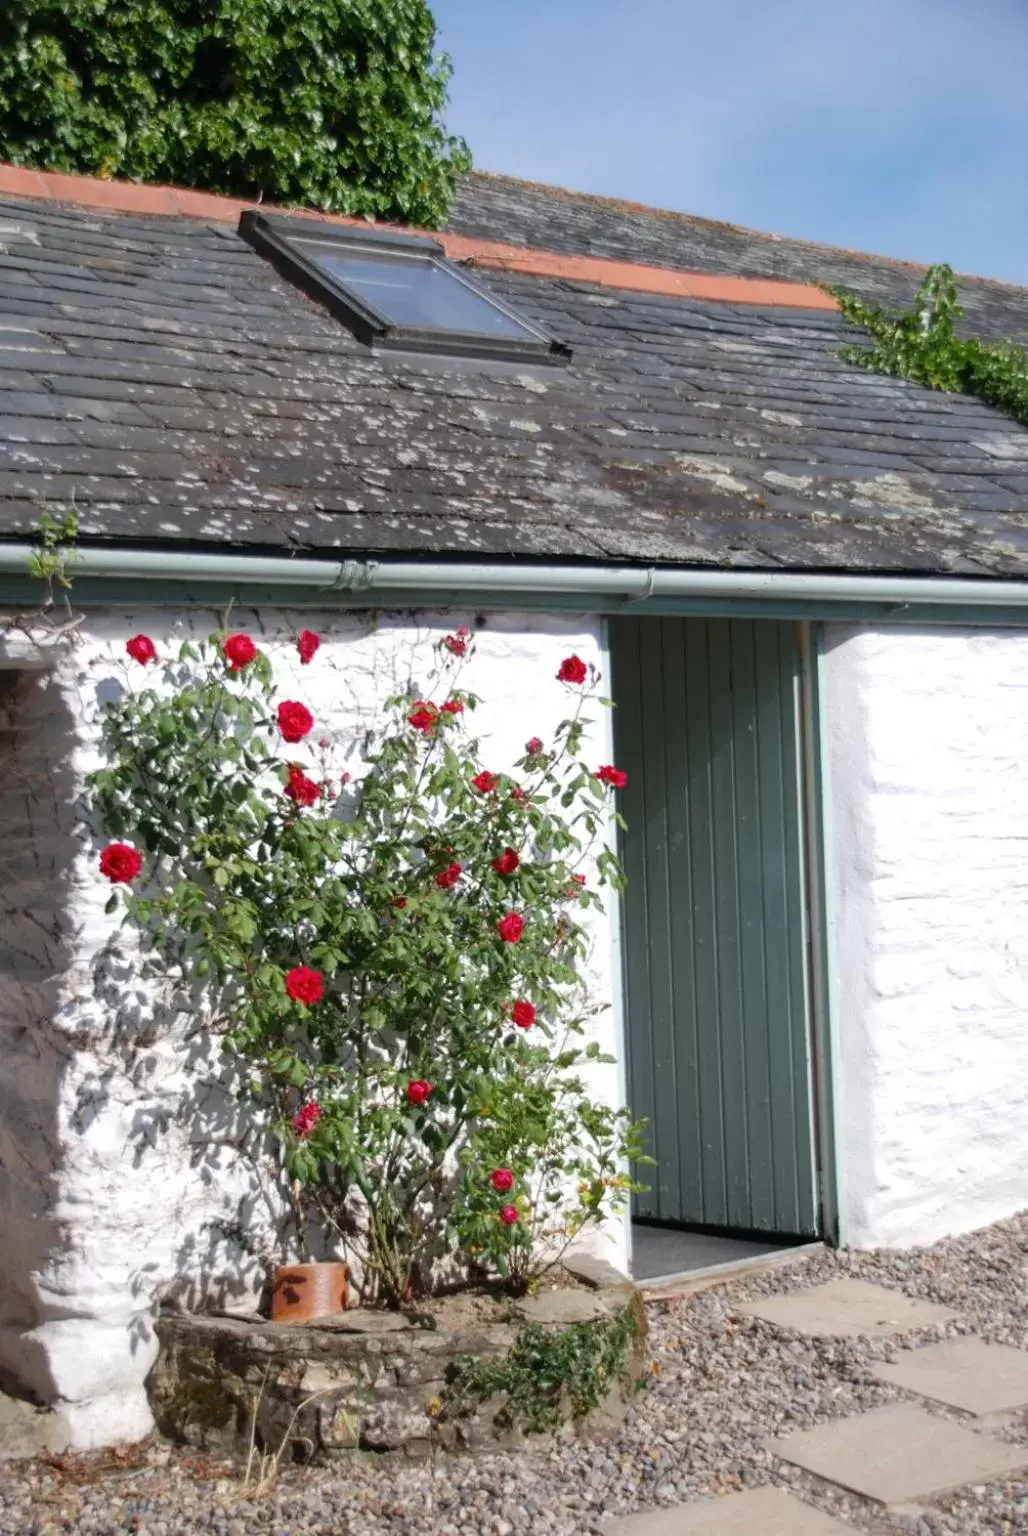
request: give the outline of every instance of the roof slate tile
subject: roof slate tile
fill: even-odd
[[[907,303],[925,270],[909,263],[759,232],[727,223],[539,185],[491,173],[471,173],[462,180],[449,227],[461,234],[509,241],[561,252],[642,262],[670,268],[831,284],[852,288],[870,301],[893,305]],[[980,335],[1028,344],[1028,288],[970,276],[960,282],[968,329]]]
[[[0,222],[33,234],[4,237],[0,269],[0,535],[26,537],[44,505],[76,505],[84,537],[244,549],[667,562],[712,566],[1023,575],[1028,567],[1028,431],[979,403],[864,373],[840,361],[837,348],[854,334],[837,315],[593,290],[580,282],[491,271],[478,280],[576,348],[570,367],[552,369],[370,355],[343,326],[285,281],[234,234],[199,222],[43,206],[0,200]],[[455,221],[476,235],[507,239],[521,226],[534,244],[707,271],[814,278],[851,270],[871,292],[900,295],[918,276],[903,268],[638,210],[619,210],[474,176],[464,185]],[[1028,328],[1028,304],[1021,290],[971,283],[973,322]]]

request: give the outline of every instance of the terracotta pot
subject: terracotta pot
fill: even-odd
[[[337,1314],[346,1308],[348,1297],[348,1268],[344,1262],[324,1262],[281,1266],[274,1269],[272,1277],[271,1318],[274,1322],[302,1324],[316,1318]]]

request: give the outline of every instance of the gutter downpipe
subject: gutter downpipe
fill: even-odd
[[[243,601],[246,589],[262,588],[260,601],[268,602],[268,588],[304,594],[304,600],[361,607],[446,605],[447,601],[532,607],[577,605],[597,611],[670,612],[708,605],[803,605],[829,616],[859,610],[904,623],[926,616],[926,610],[961,608],[1000,622],[1028,623],[1028,580],[807,574],[627,566],[367,560],[351,561],[73,546],[67,553],[67,572],[74,585],[134,582],[186,587],[185,601],[204,601],[195,587],[223,585],[238,588]],[[33,545],[0,543],[0,578],[22,578],[28,584]],[[136,591],[133,601],[154,602],[155,592]],[[99,601],[101,596],[77,592],[74,601]],[[106,601],[125,602],[124,594],[105,593]]]

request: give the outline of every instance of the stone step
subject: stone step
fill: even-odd
[[[767,1486],[732,1495],[623,1517],[603,1526],[604,1536],[854,1536],[853,1530],[779,1488]]]
[[[812,1287],[740,1304],[734,1309],[743,1314],[758,1318],[777,1326],[812,1336],[849,1337],[886,1337],[927,1327],[944,1325],[956,1319],[958,1314],[948,1308],[857,1279],[843,1278]]]
[[[972,1431],[914,1404],[894,1404],[766,1443],[775,1454],[813,1474],[887,1506],[921,1502],[969,1483],[979,1483],[1028,1467],[1028,1447],[1007,1444]]]
[[[903,1389],[979,1416],[1010,1411],[1028,1405],[1028,1352],[1002,1345],[988,1343],[975,1336],[950,1339],[905,1352],[897,1362],[873,1367],[871,1372],[877,1379]]]
[[[60,1452],[74,1443],[74,1436],[63,1414],[39,1407],[25,1400],[0,1393],[0,1461],[35,1457],[44,1452]]]

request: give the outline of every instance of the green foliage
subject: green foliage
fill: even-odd
[[[444,219],[458,173],[471,163],[464,142],[447,135],[441,121],[450,70],[446,57],[434,58],[435,25],[426,0],[8,0],[0,9],[0,160],[43,169],[164,182],[309,207],[435,226]]]
[[[847,346],[840,351],[845,359],[867,370],[909,379],[934,389],[976,396],[1028,425],[1028,353],[1010,343],[990,343],[957,335],[955,326],[962,314],[953,272],[947,264],[930,267],[908,311],[884,311],[870,306],[853,293],[837,288],[828,289],[839,302],[844,316],[872,337],[873,347]]]
[[[443,1414],[454,1413],[501,1395],[506,1400],[496,1419],[501,1427],[519,1427],[530,1433],[549,1433],[568,1422],[579,1422],[602,1403],[611,1389],[628,1378],[633,1347],[643,1328],[638,1298],[613,1316],[549,1331],[534,1323],[521,1329],[511,1350],[499,1359],[463,1357],[455,1362],[442,1399]]]
[[[28,559],[28,575],[47,584],[48,599],[52,602],[55,585],[66,591],[71,587],[69,568],[74,558],[74,547],[78,531],[78,517],[74,509],[67,509],[59,519],[46,510],[41,513],[37,527],[38,540]]]
[[[367,775],[342,794],[329,743],[288,746],[279,734],[273,667],[262,651],[236,673],[228,669],[221,634],[129,676],[156,683],[128,693],[105,715],[107,766],[94,776],[95,795],[107,831],[144,851],[147,884],[127,895],[127,913],[152,946],[206,991],[253,1106],[263,1108],[281,1144],[285,1174],[304,1202],[363,1262],[366,1292],[396,1302],[416,1292],[440,1261],[459,1257],[469,1271],[498,1273],[519,1289],[585,1227],[604,1219],[633,1188],[623,1168],[642,1155],[639,1126],[588,1096],[579,1069],[603,1056],[585,1036],[588,1016],[580,976],[589,946],[579,917],[601,902],[596,890],[578,883],[583,865],[598,885],[620,883],[619,865],[605,845],[610,793],[583,759],[589,689],[569,689],[575,708],[544,749],[525,754],[515,775],[481,781],[479,749],[464,727],[478,700],[452,685],[471,640],[450,636],[437,647],[440,701],[423,730],[411,697],[393,697],[366,751]],[[288,996],[287,975],[301,965],[323,978],[324,996],[308,1004]],[[289,769],[303,760],[314,803],[288,799]],[[520,941],[505,942],[497,924],[509,912],[524,918]],[[517,1001],[535,1006],[531,1028],[517,1028],[512,1010]],[[412,1102],[408,1088],[421,1080],[432,1086],[426,1102]],[[518,853],[517,869],[496,869],[508,849]]]

